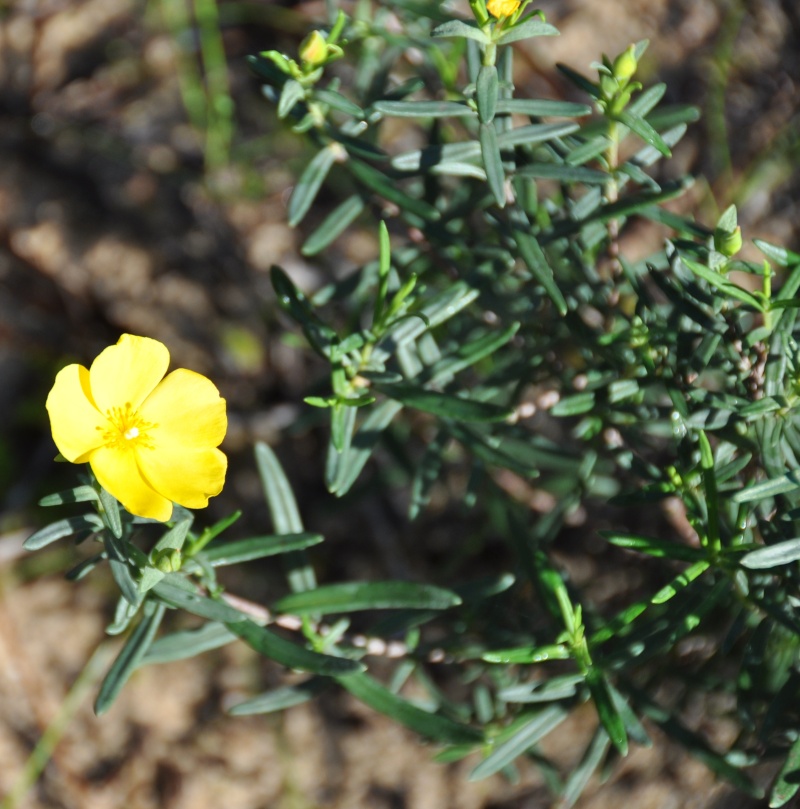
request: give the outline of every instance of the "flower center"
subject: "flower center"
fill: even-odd
[[[158,425],[144,420],[129,402],[122,407],[115,407],[107,410],[105,414],[110,424],[105,429],[99,426],[95,429],[101,430],[104,443],[107,447],[126,450],[135,447],[153,450],[154,446],[150,438],[149,431]]]

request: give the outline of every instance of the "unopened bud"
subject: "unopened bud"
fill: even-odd
[[[729,258],[735,256],[741,248],[743,243],[741,229],[738,225],[733,231],[728,231],[717,228],[714,233],[714,248],[720,253]]]
[[[613,66],[613,71],[614,75],[620,83],[624,83],[628,80],[635,74],[637,67],[637,61],[635,53],[636,50],[635,45],[630,45],[626,50],[618,55],[614,61]]]
[[[306,37],[301,44],[299,50],[299,57],[307,64],[315,67],[324,64],[328,55],[328,46],[325,38],[320,32],[315,30]]]
[[[178,572],[181,568],[182,558],[180,550],[176,549],[167,549],[158,554],[154,562],[154,566],[163,573],[169,573]]]

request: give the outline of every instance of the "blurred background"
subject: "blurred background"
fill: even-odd
[[[204,0],[14,0],[0,4],[0,796],[7,794],[99,641],[113,609],[114,590],[98,576],[75,587],[62,579],[74,551],[67,546],[30,557],[21,550],[22,540],[49,516],[35,506],[42,494],[75,484],[74,471],[56,464],[43,404],[56,372],[65,362],[88,362],[123,331],[152,336],[169,345],[175,367],[188,367],[212,377],[229,403],[231,472],[225,491],[210,507],[209,522],[243,506],[243,531],[269,529],[250,447],[263,439],[277,450],[294,484],[307,527],[327,534],[328,555],[319,560],[328,577],[403,576],[417,562],[403,532],[445,530],[434,521],[404,528],[386,497],[361,488],[342,505],[326,494],[321,476],[325,429],[301,402],[320,371],[276,309],[267,271],[276,262],[308,293],[376,256],[374,233],[355,229],[313,262],[300,256],[301,235],[286,227],[286,205],[293,182],[308,157],[303,141],[278,123],[244,57],[271,47],[293,55],[303,35],[326,18],[324,3]],[[515,786],[497,779],[468,785],[463,767],[430,763],[432,752],[406,733],[341,696],[272,717],[227,718],[224,708],[279,679],[279,672],[236,645],[194,660],[138,673],[110,714],[98,720],[91,712],[93,686],[109,659],[105,651],[67,709],[69,722],[37,788],[8,807],[217,807],[429,809],[526,809],[549,806],[546,789],[533,777]],[[515,68],[519,95],[576,99],[553,66],[560,61],[588,74],[590,63],[645,37],[652,41],[640,70],[643,83],[668,82],[667,101],[697,104],[703,115],[676,151],[671,170],[701,177],[680,205],[710,226],[729,203],[736,202],[744,233],[800,250],[800,7],[795,0],[563,0],[539,4],[563,35],[521,46]],[[624,800],[637,807],[749,805],[714,782],[703,766],[658,743],[652,750],[635,750],[609,784],[590,789],[580,807],[606,807]],[[309,232],[327,213],[325,192],[303,227]],[[570,731],[561,731],[554,757],[570,762]],[[719,720],[703,730],[724,744],[731,729]],[[251,575],[238,590],[257,599],[264,582]]]

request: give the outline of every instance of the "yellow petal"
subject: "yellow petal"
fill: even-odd
[[[164,446],[156,446],[151,449],[139,446],[135,450],[141,473],[151,487],[165,497],[187,508],[205,508],[208,504],[208,498],[219,493],[223,488],[227,466],[227,458],[220,450],[213,448],[182,447],[176,444],[171,444]]]
[[[105,348],[90,366],[91,392],[98,408],[103,414],[114,407],[123,407],[129,402],[134,411],[153,390],[166,373],[169,363],[169,352],[164,344],[149,338],[123,334],[116,345]]]
[[[76,462],[82,456],[103,444],[102,432],[109,427],[107,420],[94,405],[90,389],[90,373],[85,367],[74,364],[66,367],[58,373],[53,387],[48,395],[46,406],[50,419],[53,438],[60,453],[69,461]]]
[[[151,441],[159,449],[168,445],[186,448],[209,448],[218,446],[223,440],[227,428],[226,405],[213,383],[205,377],[190,370],[180,369],[169,374],[156,388],[139,409],[141,417],[154,425],[148,432]]]
[[[131,514],[166,522],[171,516],[173,507],[171,501],[161,493],[154,490],[143,477],[138,467],[134,450],[108,447],[100,447],[90,455],[89,460],[92,469],[100,485],[116,498]]]

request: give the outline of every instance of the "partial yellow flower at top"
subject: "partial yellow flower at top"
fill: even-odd
[[[520,0],[489,0],[486,4],[487,11],[493,16],[498,19],[510,16],[517,10],[520,4]]]
[[[60,370],[46,402],[53,438],[61,454],[72,463],[89,463],[100,485],[134,515],[165,521],[172,516],[173,502],[188,508],[205,508],[209,499],[223,489],[228,459],[218,448],[227,430],[226,404],[211,380],[185,368],[165,376],[169,363],[169,349],[157,340],[124,333],[116,344],[103,350],[88,369],[75,363]]]

